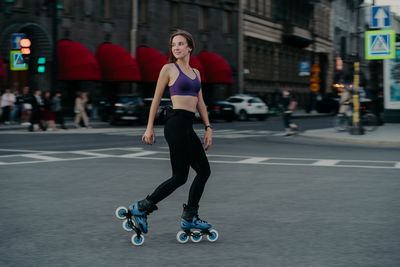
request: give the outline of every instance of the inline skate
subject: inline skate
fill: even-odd
[[[158,209],[156,205],[146,198],[146,199],[136,202],[132,204],[127,208],[123,206],[117,208],[115,212],[117,218],[123,220],[124,220],[122,224],[123,229],[129,232],[132,231],[136,231],[131,238],[131,242],[136,246],[141,246],[144,242],[144,238],[143,234],[147,234],[148,230],[147,216],[153,211]]]
[[[182,230],[178,232],[176,237],[178,242],[183,244],[188,242],[189,238],[195,243],[201,242],[203,235],[206,235],[208,240],[211,242],[216,242],[219,236],[217,231],[212,228],[211,224],[205,221],[200,219],[198,215],[198,207],[191,207],[184,204],[183,207],[184,208],[180,224]]]

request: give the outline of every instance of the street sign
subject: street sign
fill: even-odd
[[[390,6],[372,6],[371,11],[371,17],[370,28],[376,29],[377,28],[384,28],[391,27],[392,21],[391,23],[391,19]]]
[[[27,37],[25,33],[12,33],[11,36],[11,49],[14,50],[19,50],[21,48],[20,43],[21,40]]]
[[[310,62],[308,61],[302,61],[300,62],[299,63],[299,71],[298,75],[301,76],[309,76],[310,74],[310,68],[311,70]]]
[[[395,58],[396,54],[395,45],[396,32],[392,30],[378,30],[374,31],[366,31],[365,36],[365,57],[367,60],[371,60],[390,59]]]
[[[13,50],[11,51],[10,52],[10,69],[13,71],[24,71],[28,70],[28,64],[25,63],[23,57],[22,53],[18,50]]]

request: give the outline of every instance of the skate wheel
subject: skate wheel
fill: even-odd
[[[202,240],[202,236],[201,232],[196,230],[197,231],[193,231],[191,236],[190,237],[191,241],[195,243],[197,243],[201,241]]]
[[[118,207],[115,212],[116,217],[119,219],[125,219],[126,217],[126,213],[127,215],[128,211],[126,207],[120,206],[122,207]]]
[[[211,233],[208,235],[207,236],[208,241],[213,242],[217,241],[217,240],[219,236],[218,232],[214,229],[211,229],[209,232]]]
[[[124,230],[129,232],[133,230],[132,228],[133,226],[131,222],[128,221],[130,220],[124,220],[122,224],[122,227]]]
[[[138,236],[135,232],[131,238],[131,243],[136,246],[141,246],[144,242],[144,236],[142,235]]]
[[[183,231],[179,231],[176,236],[178,242],[182,244],[187,243],[189,239],[189,236]]]

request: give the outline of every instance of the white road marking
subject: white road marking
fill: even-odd
[[[144,151],[140,152],[134,153],[122,155],[119,157],[126,158],[136,158],[149,155],[156,154],[160,152],[154,151]]]
[[[170,153],[167,151],[155,151],[145,150],[139,147],[119,147],[115,148],[108,148],[70,151],[42,151],[38,153],[35,151],[24,150],[24,154],[17,154],[2,155],[1,158],[0,166],[23,164],[69,161],[110,158],[126,158],[140,160],[170,160],[164,155]],[[345,160],[339,159],[326,159],[304,158],[268,157],[263,157],[244,155],[216,154],[208,154],[209,161],[212,163],[231,164],[275,165],[276,166],[298,166],[321,167],[356,168],[373,169],[400,169],[400,161],[385,161],[363,160],[358,159],[354,160],[349,159]],[[21,150],[13,150],[9,149],[8,152],[21,152]],[[6,161],[10,158],[10,162]]]
[[[311,165],[320,166],[333,166],[339,163],[341,161],[337,160],[319,160],[315,162]]]
[[[260,157],[253,157],[249,158],[235,162],[237,163],[246,164],[246,163],[249,164],[253,164],[262,162],[267,160],[270,158]]]
[[[62,160],[62,159],[54,157],[47,156],[39,154],[24,154],[19,156],[30,158],[37,159],[45,161],[58,161]]]

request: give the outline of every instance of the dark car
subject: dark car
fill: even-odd
[[[207,107],[208,112],[210,121],[211,120],[221,120],[232,121],[235,117],[235,109],[233,105],[226,101],[213,101],[208,104]]]
[[[120,122],[132,122],[136,121],[142,124],[145,124],[147,120],[147,115],[145,105],[142,98],[140,96],[130,95],[118,95],[120,96],[115,96],[110,100],[106,99],[100,102],[100,107],[101,113],[99,114],[102,119],[109,122],[112,126]]]
[[[339,97],[338,97],[333,94],[329,93],[327,94],[322,94],[317,96],[316,99],[316,109],[318,113],[330,113],[335,114],[338,112],[339,106]]]
[[[165,118],[167,110],[172,109],[172,103],[171,99],[167,98],[163,98],[160,100],[160,104],[156,114],[155,120],[156,121],[154,122],[159,124],[165,122]],[[151,104],[153,100],[153,98],[145,98],[144,101],[146,107],[147,113],[148,115],[150,108]]]

